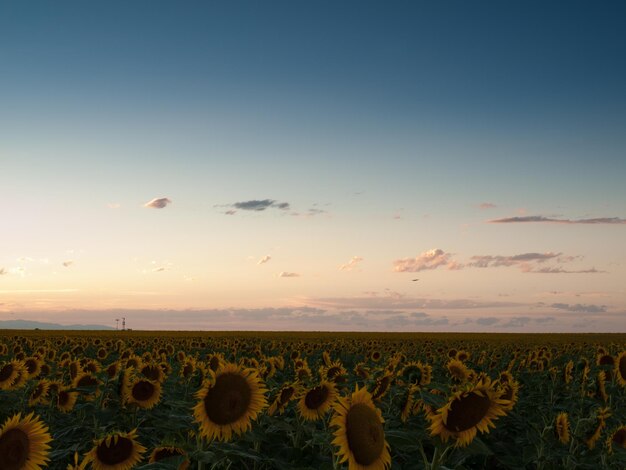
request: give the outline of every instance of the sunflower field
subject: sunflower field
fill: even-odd
[[[140,469],[359,469],[626,469],[626,334],[566,335],[286,333],[216,332],[55,332],[7,330],[0,332],[0,470],[73,469],[117,470]]]

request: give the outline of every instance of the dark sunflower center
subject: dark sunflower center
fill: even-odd
[[[33,374],[36,370],[37,369],[37,365],[36,361],[30,359],[24,362],[25,366],[29,374]]]
[[[38,384],[31,394],[31,399],[35,400],[36,399],[40,397],[43,393],[44,389],[44,386],[40,384]]]
[[[58,405],[60,406],[64,406],[69,402],[70,398],[70,394],[66,391],[63,390],[58,393]]]
[[[112,438],[108,447],[105,440],[97,447],[97,461],[107,465],[116,465],[124,462],[132,456],[133,452],[133,444],[130,439],[120,436],[115,444]]]
[[[0,382],[3,382],[7,380],[11,375],[14,369],[12,364],[8,364],[1,368],[0,370]]]
[[[214,371],[215,373],[219,367],[219,359],[216,357],[214,356],[210,359],[209,364],[210,369]]]
[[[280,396],[279,401],[282,405],[283,404],[289,401],[293,395],[295,390],[293,387],[287,387],[282,390]]]
[[[600,359],[599,364],[602,365],[613,365],[614,363],[614,358],[610,355],[603,355]]]
[[[351,407],[346,416],[346,430],[348,445],[357,463],[364,466],[370,465],[376,461],[382,455],[384,448],[384,433],[382,424],[375,410],[363,403],[357,403]]]
[[[626,356],[622,356],[619,362],[618,367],[619,372],[621,376],[625,381],[626,379]]]
[[[470,392],[469,394],[453,400],[448,414],[446,427],[451,430],[457,432],[461,432],[469,429],[475,426],[486,416],[491,404],[490,399],[486,396],[481,396],[474,392]]]
[[[77,383],[77,387],[92,387],[97,385],[97,381],[94,377],[88,376],[83,376]]]
[[[140,401],[144,401],[148,400],[153,397],[155,389],[154,385],[147,381],[141,380],[133,385],[132,391],[132,395],[134,399]]]
[[[403,376],[411,383],[414,384],[419,384],[421,379],[421,370],[417,367],[413,366],[405,368]]]
[[[142,369],[142,374],[146,377],[152,380],[157,380],[160,376],[160,369],[156,366],[147,366]]]
[[[235,373],[226,373],[217,377],[215,383],[210,389],[204,399],[204,404],[207,415],[211,421],[219,425],[224,425],[232,423],[241,418],[249,409],[251,401],[251,389],[246,379],[240,375]]]
[[[28,436],[22,430],[13,428],[9,430],[0,437],[0,467],[4,470],[18,470],[23,468],[29,456],[29,452],[30,448]]]
[[[318,386],[308,391],[305,397],[305,404],[308,409],[316,410],[324,404],[329,394],[329,389],[325,386]]]
[[[612,438],[612,442],[623,447],[626,447],[626,429],[622,428],[615,432]]]
[[[342,370],[338,367],[334,366],[330,368],[329,368],[327,373],[327,377],[330,379],[332,379],[339,375],[341,371]]]
[[[167,449],[161,449],[156,452],[154,456],[155,461],[160,461],[169,458],[183,455],[183,451],[179,449],[173,448],[175,449],[169,449],[165,448]]]

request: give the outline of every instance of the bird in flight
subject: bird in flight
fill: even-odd
[[[419,279],[412,279],[412,282],[419,281]]]

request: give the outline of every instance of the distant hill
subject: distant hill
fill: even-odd
[[[21,329],[25,330],[30,329],[53,330],[113,330],[116,328],[102,325],[94,325],[90,324],[86,325],[79,324],[69,325],[63,325],[59,324],[25,320],[6,320],[4,321],[0,321],[0,329]]]

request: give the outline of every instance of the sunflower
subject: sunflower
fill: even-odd
[[[609,453],[613,453],[613,448],[614,446],[619,448],[626,449],[626,426],[621,426],[609,433],[606,443]]]
[[[85,459],[84,458],[83,462],[79,462],[79,456],[78,452],[74,452],[74,459],[73,457],[74,463],[72,464],[68,464],[66,468],[66,470],[85,470],[88,463],[89,462]]]
[[[324,380],[332,381],[338,383],[345,382],[345,376],[347,372],[340,361],[338,360],[328,364],[330,365],[320,367],[319,371],[320,377]]]
[[[384,421],[380,410],[374,405],[371,394],[364,388],[357,388],[349,397],[339,398],[334,407],[335,413],[331,421],[331,426],[337,427],[334,433],[333,444],[339,447],[337,454],[340,463],[348,462],[348,470],[385,470],[391,466],[391,458],[388,444],[385,439],[383,425]]]
[[[393,381],[393,375],[387,372],[381,377],[377,379],[372,388],[372,396],[375,401],[379,401],[386,395],[390,388]]]
[[[431,423],[430,428],[431,436],[439,435],[445,443],[451,437],[455,438],[457,447],[467,446],[474,438],[478,431],[488,433],[490,427],[495,427],[493,421],[499,417],[506,414],[504,407],[509,404],[508,400],[500,399],[501,392],[494,389],[488,378],[482,381],[470,386],[453,394],[445,405],[434,413],[427,415]]]
[[[103,438],[95,441],[93,447],[85,456],[84,463],[89,462],[91,463],[93,470],[129,470],[142,460],[142,455],[146,452],[146,448],[136,441],[137,434],[136,429],[128,433],[123,433],[119,432],[110,434]]]
[[[132,403],[143,409],[151,409],[158,403],[161,397],[161,382],[138,377],[136,377],[127,382],[127,383],[123,390],[124,403]]]
[[[195,396],[199,400],[194,409],[194,418],[200,425],[200,431],[201,435],[211,440],[216,439],[223,441],[230,441],[232,436],[241,434],[251,428],[251,423],[268,403],[264,394],[268,391],[254,369],[242,369],[239,365],[231,363],[225,363],[217,372],[209,371],[209,377]]]
[[[615,361],[614,374],[617,379],[617,381],[622,387],[626,387],[626,351],[622,351],[617,357]]]
[[[405,423],[408,419],[415,411],[415,403],[414,394],[417,389],[417,386],[411,385],[406,389],[405,394],[402,401],[401,411],[401,415],[400,417],[402,422]]]
[[[18,381],[20,377],[24,377],[25,375],[23,372],[24,367],[22,361],[11,361],[4,364],[0,369],[0,390],[9,390],[19,388],[15,386]]]
[[[562,412],[557,415],[555,422],[555,430],[556,436],[561,443],[565,444],[569,443],[570,437],[570,426],[568,414],[566,412]]]
[[[337,391],[334,383],[322,380],[319,384],[301,394],[298,404],[298,409],[300,414],[305,420],[314,421],[320,419],[333,405],[337,399]]]
[[[606,375],[605,371],[601,371],[597,373],[596,386],[596,392],[595,396],[599,399],[606,403],[608,401],[608,397],[605,384],[606,382]]]
[[[452,359],[447,363],[446,367],[449,373],[453,380],[459,383],[463,383],[469,380],[472,373],[472,371],[466,367],[464,363],[456,359]]]
[[[49,460],[48,453],[50,447],[48,444],[52,439],[48,431],[48,427],[38,417],[34,417],[34,412],[22,418],[20,413],[7,419],[0,430],[0,467],[4,470],[38,470],[45,466]]]
[[[60,411],[67,413],[71,411],[75,405],[78,397],[78,392],[74,391],[69,388],[62,388],[58,390],[57,399],[57,406]]]
[[[36,377],[40,373],[43,362],[42,360],[36,357],[29,357],[24,360],[24,366],[26,370],[27,374],[27,378],[31,378]]]
[[[150,455],[148,463],[166,462],[170,459],[184,457],[184,458],[177,468],[177,470],[185,470],[189,467],[190,463],[186,451],[178,447],[170,446],[161,446],[153,449]]]
[[[94,399],[99,396],[100,393],[99,386],[101,382],[96,377],[89,373],[84,372],[78,374],[73,381],[74,388],[81,388],[85,399],[89,401]]]
[[[29,399],[28,403],[30,407],[34,406],[38,404],[48,404],[48,394],[50,386],[50,382],[45,379],[41,379],[36,385],[32,391]]]
[[[574,366],[573,361],[570,360],[566,365],[564,369],[563,376],[564,381],[567,385],[568,384],[573,380],[573,370]]]
[[[282,386],[271,405],[269,407],[267,413],[270,416],[272,416],[278,412],[278,414],[282,414],[285,410],[289,402],[293,399],[299,394],[301,390],[301,386],[297,383],[288,383]]]
[[[499,380],[493,383],[501,393],[500,398],[509,402],[507,405],[503,405],[503,409],[508,412],[513,409],[518,400],[519,396],[518,396],[520,385],[516,380],[510,380],[501,384],[500,380]]]
[[[415,362],[413,361],[406,364],[398,373],[398,377],[408,384],[418,386],[423,386],[429,384],[432,379],[432,367],[419,361]]]

